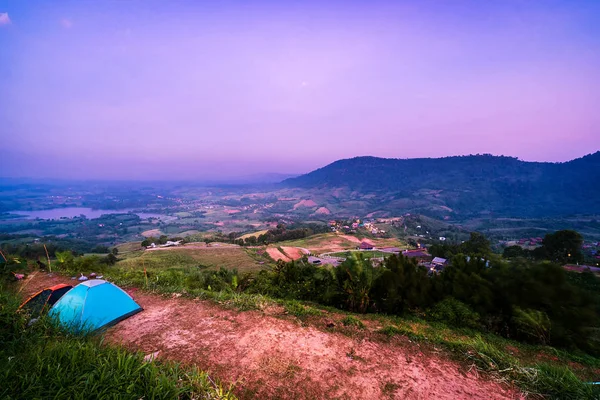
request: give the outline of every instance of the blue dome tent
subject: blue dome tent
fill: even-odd
[[[76,330],[84,330],[95,331],[101,328],[113,325],[143,310],[126,292],[112,283],[99,279],[94,279],[79,284],[64,295],[51,309],[49,314],[57,318],[61,324]]]

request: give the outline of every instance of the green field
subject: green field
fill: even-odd
[[[340,251],[354,249],[359,246],[361,238],[352,236],[333,233],[326,233],[309,236],[311,237],[295,240],[279,242],[278,245],[283,246],[287,246],[307,248],[312,252],[321,252]],[[373,239],[369,238],[377,247],[403,247],[407,245],[398,239],[379,238]],[[354,238],[356,240],[350,240]]]
[[[362,254],[364,258],[382,258],[390,256],[390,253],[388,253],[376,250],[370,251],[354,250],[349,251],[339,252],[329,254],[330,256],[337,257],[342,257],[346,258],[351,256],[353,254],[360,253]]]
[[[248,233],[239,237],[239,239],[244,239],[252,237],[257,237],[261,235],[265,234],[269,231],[267,230],[262,230],[260,231],[255,232],[251,233]]]
[[[232,269],[236,269],[241,272],[246,272],[257,271],[266,267],[270,260],[257,253],[256,249],[246,249],[239,247],[217,247],[193,248],[179,247],[135,253],[128,257],[118,262],[117,266],[124,269],[158,269],[181,268],[201,266],[207,269],[212,269],[216,270],[221,268]]]

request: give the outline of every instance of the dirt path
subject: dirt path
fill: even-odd
[[[387,341],[359,334],[348,336],[339,331],[341,315],[329,314],[305,326],[293,317],[283,315],[283,309],[272,307],[263,311],[240,312],[224,308],[211,302],[160,296],[132,289],[128,291],[145,310],[121,322],[106,333],[106,340],[148,353],[157,353],[158,358],[171,359],[198,366],[226,382],[236,383],[236,393],[243,399],[333,399],[519,399],[519,394],[467,371],[459,365],[403,337]],[[62,282],[73,282],[66,278],[38,274],[25,286],[24,295],[43,287]],[[333,321],[335,327],[329,331],[325,324]]]

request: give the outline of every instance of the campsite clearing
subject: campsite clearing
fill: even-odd
[[[424,399],[466,399],[470,398],[501,399],[522,398],[519,392],[478,375],[475,369],[468,369],[448,359],[447,355],[423,344],[412,342],[404,335],[386,339],[380,334],[358,332],[354,335],[337,329],[342,323],[343,314],[323,311],[308,324],[285,312],[284,307],[271,305],[259,311],[236,311],[211,302],[175,296],[161,296],[131,288],[127,290],[145,310],[107,330],[106,337],[108,343],[122,344],[130,349],[142,351],[160,359],[176,360],[188,365],[196,365],[226,382],[236,383],[235,391],[241,399],[262,398],[289,398],[298,399],[331,398],[360,399],[371,398]],[[68,278],[39,272],[23,282],[22,291],[26,295],[48,285],[71,282]],[[376,321],[364,320],[369,332],[379,329]]]

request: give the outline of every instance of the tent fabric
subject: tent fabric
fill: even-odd
[[[143,310],[127,293],[117,286],[109,282],[99,279],[94,279],[83,282],[72,289],[55,304],[50,311],[50,315],[58,318],[61,324],[75,330],[86,330],[93,331],[116,324],[120,321]]]
[[[71,285],[59,284],[44,289],[29,297],[19,308],[28,311],[33,316],[39,316],[46,306],[52,306],[65,294],[73,287]]]

